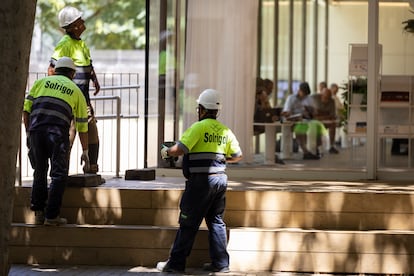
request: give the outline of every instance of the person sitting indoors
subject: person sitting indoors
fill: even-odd
[[[327,82],[325,81],[321,81],[318,85],[318,93],[320,93],[324,90],[323,89],[327,88]]]
[[[256,94],[256,108],[259,110],[264,110],[271,109],[271,105],[267,95],[266,91],[262,90],[258,90]]]
[[[343,115],[344,105],[340,99],[340,96],[338,95],[339,89],[338,85],[336,83],[332,83],[330,86],[331,94],[332,92],[332,97],[335,103],[336,112],[336,116],[339,118],[345,115]]]
[[[318,125],[318,121],[312,120],[313,114],[313,107],[312,100],[309,96],[311,92],[308,82],[301,82],[297,94],[291,94],[287,99],[284,106],[282,111],[282,115],[286,120],[291,121],[295,121],[293,128],[293,132],[294,132],[300,148],[303,153],[303,160],[316,160],[320,159],[319,154],[313,154],[307,147],[307,138],[308,132],[313,133],[317,130],[313,131],[313,130],[320,127],[320,122]]]
[[[254,116],[254,122],[267,123],[275,122],[280,120],[280,116],[276,115],[271,106],[267,92],[261,87],[258,87],[256,93],[255,109]],[[254,135],[258,135],[265,132],[265,127],[262,125],[254,125]],[[279,158],[277,154],[275,156],[275,163],[281,164],[285,164],[283,160]]]
[[[266,117],[266,111],[271,109],[270,104],[268,100],[267,101],[267,96],[266,92],[261,89],[261,87],[258,87],[256,92],[255,101],[254,122],[264,123],[265,122],[269,120]],[[265,130],[264,126],[259,126],[255,125],[254,128],[254,135],[258,135],[265,132]]]
[[[269,95],[271,94],[273,82],[268,79],[264,81],[259,78],[256,89],[255,103],[254,122],[267,123],[275,122],[280,120],[280,117],[276,115],[272,106],[269,99]],[[264,133],[264,126],[254,126],[254,134],[256,135]],[[270,81],[271,85],[269,84],[269,80]]]
[[[273,91],[274,85],[273,81],[269,79],[264,79],[263,82],[263,86],[264,90],[266,93],[268,97],[270,97]]]
[[[312,101],[314,105],[314,113],[313,118],[322,122],[329,131],[329,142],[330,144],[329,153],[333,154],[337,154],[339,153],[335,146],[335,139],[337,123],[336,108],[334,99],[332,97],[332,91],[328,88],[323,88],[321,92],[311,96],[313,100]]]

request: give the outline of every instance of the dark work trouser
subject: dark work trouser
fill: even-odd
[[[69,147],[69,138],[66,130],[66,135],[53,133],[45,130],[46,131],[35,131],[30,133],[30,155],[33,160],[32,164],[34,165],[34,177],[31,198],[31,209],[35,211],[41,210],[45,210],[45,217],[51,219],[55,218],[59,215],[68,174],[68,167],[67,158]],[[47,176],[49,165],[49,159],[51,168],[50,171],[51,182],[48,192],[47,180]]]
[[[223,220],[223,215],[225,208],[225,196],[227,185],[227,176],[223,174],[207,175],[209,174],[192,174],[186,182],[186,187],[181,199],[180,206],[181,210],[179,220],[180,226],[170,254],[170,266],[178,270],[185,270],[186,259],[190,254],[198,229],[204,217],[209,230],[209,250],[212,263],[217,268],[229,267],[229,255],[227,251],[227,239],[226,226]]]

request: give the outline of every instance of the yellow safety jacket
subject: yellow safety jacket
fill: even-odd
[[[56,46],[51,58],[57,60],[64,56],[71,57],[74,62],[75,66],[80,67],[90,66],[92,63],[89,49],[83,40],[79,40],[71,38],[67,33],[61,39]]]
[[[24,111],[30,113],[30,126],[29,131],[34,131],[39,130],[45,127],[55,126],[65,132],[69,130],[72,117],[74,117],[75,125],[78,132],[88,132],[88,118],[86,101],[81,91],[73,81],[67,77],[62,75],[53,75],[37,80],[34,84],[24,102]]]
[[[231,157],[237,157],[241,155],[241,149],[235,136],[229,128],[217,120],[208,118],[195,123],[184,132],[177,145],[182,148],[185,154],[183,161],[183,169],[184,175],[194,173],[220,173],[225,172],[226,164],[226,158]]]
[[[73,60],[76,67],[76,73],[73,80],[79,87],[83,93],[88,104],[90,102],[89,91],[89,83],[91,79],[91,73],[93,69],[92,62],[90,54],[90,50],[84,41],[80,39],[78,40],[73,38],[66,34],[61,39],[56,46],[50,62],[54,65],[57,60],[64,56],[70,57]]]

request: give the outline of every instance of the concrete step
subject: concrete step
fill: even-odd
[[[294,227],[306,229],[337,230],[414,230],[414,194],[399,192],[340,191],[336,190],[330,191],[249,190],[228,190],[227,195],[227,204],[225,216],[225,221],[229,227],[258,227],[265,228]],[[60,216],[68,218],[69,223],[80,224],[105,225],[134,225],[177,226],[179,200],[183,189],[164,190],[107,188],[66,188]],[[30,187],[15,187],[13,222],[31,224],[34,220],[34,215],[30,208]]]
[[[414,231],[378,231],[308,230],[289,228],[252,228],[238,227],[228,229],[228,248],[231,260],[231,269],[235,271],[281,271],[335,273],[366,273],[407,274],[414,273]],[[139,226],[72,225],[58,227],[37,226],[15,223],[11,226],[10,245],[10,259],[12,263],[80,265],[126,265],[154,267],[157,262],[168,258],[168,254],[176,233],[176,227]],[[192,253],[188,260],[188,267],[199,267],[208,260],[207,230],[203,227],[198,234]]]
[[[174,240],[177,229],[176,227],[136,226],[76,225],[72,224],[56,227],[38,226],[15,223],[11,227],[10,246],[10,258],[12,263],[44,264],[93,265],[137,265],[154,267],[158,261],[165,261],[168,257],[170,248]],[[197,266],[202,265],[204,261],[208,261],[207,229],[202,229],[197,236],[192,255],[188,261],[188,266]]]

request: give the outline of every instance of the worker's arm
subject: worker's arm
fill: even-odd
[[[242,159],[242,155],[235,157],[230,157],[226,158],[226,162],[231,163],[235,163],[241,160]]]
[[[162,145],[161,150],[161,156],[163,159],[167,159],[171,157],[177,157],[182,155],[185,154],[184,150],[176,144],[168,148],[166,145]]]
[[[88,132],[79,132],[79,136],[82,147],[83,152],[84,150],[88,150]]]
[[[30,120],[30,115],[27,111],[23,111],[23,120],[26,132],[27,134],[29,130]]]
[[[178,146],[178,144],[176,144],[172,146],[166,151],[168,152],[168,156],[172,157],[176,157],[180,156],[184,154],[184,152],[181,147]]]
[[[83,169],[85,173],[89,171],[90,167],[90,162],[88,152],[88,132],[79,132],[79,137],[81,142],[83,153],[82,151],[81,160],[81,166],[83,162],[84,164],[85,162]]]
[[[99,93],[100,89],[100,85],[94,69],[92,67],[91,76],[91,80],[93,81],[95,89],[94,95],[97,95]]]
[[[25,128],[26,136],[26,144],[27,148],[30,148],[29,134],[30,120],[30,113],[26,112],[28,111],[23,111],[23,120]]]

